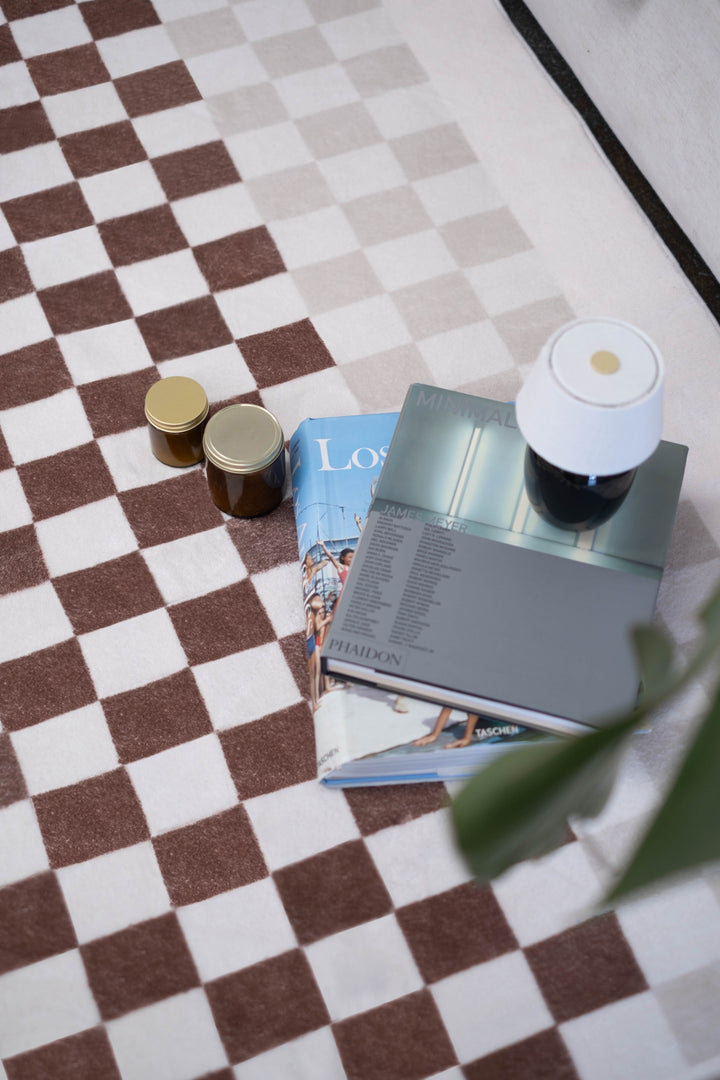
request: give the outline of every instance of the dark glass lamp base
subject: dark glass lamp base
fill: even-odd
[[[528,446],[526,453],[524,470],[526,490],[533,509],[544,519],[559,528],[577,531],[593,529],[607,521],[620,507],[630,489],[637,470],[633,469],[617,474],[606,476],[588,476],[565,471],[549,463]]]

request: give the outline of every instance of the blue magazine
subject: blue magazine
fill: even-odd
[[[462,779],[472,776],[480,766],[512,744],[538,739],[537,734],[520,726],[440,707],[434,703],[332,678],[321,671],[320,658],[338,600],[352,566],[353,558],[399,415],[394,413],[305,419],[290,440],[290,466],[304,606],[306,654],[316,737],[318,776],[325,784],[356,785]]]

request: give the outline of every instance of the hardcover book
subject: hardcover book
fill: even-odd
[[[365,686],[322,672],[320,660],[333,625],[337,602],[344,589],[398,416],[396,412],[372,415],[309,419],[300,424],[290,442],[290,464],[306,624],[306,650],[316,737],[319,778],[328,784],[373,784],[466,778],[507,746],[538,737],[519,724],[473,715],[399,692]]]
[[[687,448],[665,440],[639,469],[627,498],[615,515],[597,530],[579,533],[555,528],[538,517],[529,504],[524,487],[525,442],[516,424],[514,405],[416,383],[408,391],[345,586],[322,651],[322,670],[331,678],[357,681],[395,694],[418,695],[437,704],[556,734],[576,735],[600,726],[637,700],[638,678],[630,641],[631,626],[652,620],[684,473]]]

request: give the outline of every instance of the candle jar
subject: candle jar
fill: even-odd
[[[207,423],[203,439],[208,485],[213,502],[224,513],[239,517],[252,517],[262,515],[277,507],[282,498],[285,475],[284,437],[280,424],[274,416],[263,407],[251,404],[234,404],[219,410]]]
[[[202,386],[193,379],[181,376],[171,376],[154,383],[147,392],[145,400],[145,414],[148,424],[152,452],[162,463],[175,467],[186,467],[197,463],[203,458],[203,435],[209,408],[207,396]]]

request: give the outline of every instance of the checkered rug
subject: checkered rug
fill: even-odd
[[[379,0],[0,0],[0,918],[0,1059],[8,1080],[401,1080],[656,1080],[720,1075],[720,880],[710,872],[608,912],[592,906],[658,794],[647,763],[652,734],[630,756],[617,792],[602,819],[580,826],[560,851],[480,889],[452,845],[443,784],[341,792],[317,784],[304,650],[300,576],[291,502],[257,521],[226,518],[211,502],[202,466],[173,471],[151,456],[142,408],[147,388],[160,377],[185,374],[203,383],[214,409],[235,401],[262,403],[278,416],[287,439],[305,416],[396,410],[413,380],[509,399],[544,339],[574,313]],[[692,501],[683,501],[659,613],[684,646],[695,634],[688,614],[720,564],[720,550]]]

